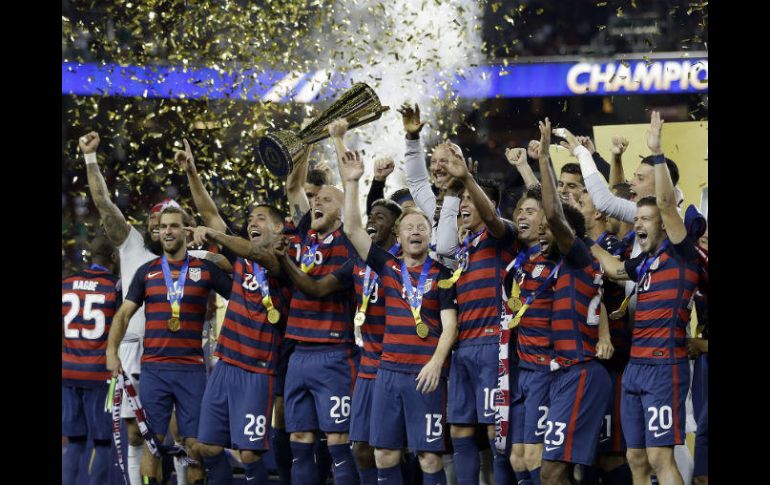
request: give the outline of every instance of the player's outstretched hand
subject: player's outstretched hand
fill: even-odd
[[[414,137],[418,136],[424,125],[428,123],[420,120],[420,110],[419,105],[415,104],[414,110],[408,103],[405,103],[396,111],[402,115],[402,120],[405,131],[411,136]]]
[[[521,165],[527,163],[527,150],[523,148],[507,148],[505,151],[505,155],[510,164],[514,166]],[[538,146],[539,148],[539,141]]]
[[[340,166],[340,172],[344,182],[357,182],[362,176],[364,171],[363,162],[360,153],[356,151],[347,150],[342,157],[342,162]]]
[[[586,136],[577,136],[576,138],[581,145],[588,149],[591,154],[593,155],[596,151],[595,147],[590,137]]]
[[[181,170],[195,169],[194,161],[190,146],[187,140],[183,138],[184,150],[178,150],[175,152],[174,161]]]
[[[79,146],[83,154],[95,153],[98,147],[100,139],[98,133],[93,131],[83,136],[79,139]]]
[[[662,120],[658,111],[652,111],[650,125],[647,132],[647,143],[648,147],[652,153],[652,155],[658,155],[662,154],[661,141],[662,126],[665,120]]]
[[[537,159],[539,155],[539,151],[540,143],[538,140],[530,140],[527,147],[527,155],[530,157],[528,158]]]
[[[340,118],[333,121],[329,124],[327,128],[329,133],[332,138],[342,138],[346,132],[349,126],[348,122],[344,118]]]
[[[213,241],[214,235],[217,233],[214,230],[205,226],[198,226],[196,227],[185,227],[184,230],[190,234],[192,238],[191,243],[198,247],[202,247],[206,245],[209,241]]]
[[[389,175],[393,172],[395,167],[395,161],[391,158],[380,158],[375,161],[374,168],[374,180],[381,181],[385,181],[388,175]]]
[[[417,383],[416,390],[424,394],[432,392],[436,390],[438,386],[441,374],[441,365],[432,359],[420,370],[420,371],[416,379]]]
[[[596,356],[600,359],[607,360],[611,358],[614,353],[614,348],[609,338],[600,338],[596,346]]]
[[[610,150],[613,155],[619,156],[623,154],[626,150],[628,148],[629,142],[625,137],[621,136],[613,136],[611,140],[612,144]]]

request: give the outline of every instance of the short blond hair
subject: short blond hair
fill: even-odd
[[[422,216],[428,222],[428,227],[432,227],[432,223],[430,219],[425,212],[420,209],[416,207],[408,207],[404,208],[400,216],[396,219],[394,227],[396,232],[398,233],[400,229],[400,225],[403,220],[406,216],[414,214]]]

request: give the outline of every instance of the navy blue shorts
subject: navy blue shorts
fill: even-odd
[[[268,374],[251,372],[220,360],[215,366],[207,383],[202,401],[198,434],[198,442],[242,450],[269,450],[268,438],[270,434],[272,415],[274,377]]]
[[[356,381],[353,395],[349,436],[351,441],[365,442],[369,442],[371,413],[374,391],[375,379],[363,378],[359,376]]]
[[[290,357],[284,392],[284,402],[286,429],[288,433],[318,430],[335,433],[347,433],[349,429],[351,399],[356,373],[350,350],[342,346],[307,346],[298,344]]]
[[[447,422],[454,424],[495,424],[494,392],[498,384],[499,348],[498,344],[463,346],[453,352],[450,366],[448,387],[449,393]]]
[[[620,411],[622,399],[622,378],[623,370],[614,366],[607,369],[611,380],[611,397],[609,401],[600,432],[598,453],[606,455],[609,454],[625,454],[626,450],[626,446],[622,431],[621,416]]]
[[[550,399],[549,394],[552,378],[551,372],[540,372],[522,368],[516,370],[517,375],[515,381],[511,379],[511,415],[509,436],[512,443],[536,444],[543,443],[544,436],[546,431],[546,422],[548,415]]]
[[[180,436],[185,438],[197,436],[202,399],[206,385],[206,372],[205,367],[198,367],[194,370],[177,370],[157,369],[151,365],[143,364],[142,369],[140,387],[141,402],[145,410],[147,422],[154,433],[161,435],[167,434],[172,411],[176,411],[177,424]]]
[[[689,361],[676,364],[663,364],[657,365],[628,363],[622,378],[622,393],[623,397],[621,409],[622,428],[628,448],[640,449],[644,448],[670,446],[683,444],[685,439],[685,424],[686,414],[685,403],[689,385]]]
[[[589,466],[594,463],[599,437],[600,430],[611,393],[611,382],[608,372],[602,364],[594,359],[584,363],[577,364],[555,371],[550,390],[550,400],[542,460],[559,461]]]
[[[424,394],[417,391],[416,374],[401,373],[379,368],[376,379],[371,413],[376,419],[372,420],[369,444],[377,448],[398,449],[404,448],[404,438],[407,438],[408,448],[414,452],[425,452],[442,453],[444,449],[444,439],[446,399],[446,378],[441,378],[437,389],[430,393]]]
[[[105,410],[105,404],[109,390],[109,384],[105,383],[91,388],[72,387],[62,385],[62,434],[69,437],[88,436],[94,440],[109,440],[112,436],[112,425],[111,410]]]

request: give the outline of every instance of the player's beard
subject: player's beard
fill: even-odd
[[[151,233],[147,232],[144,237],[146,246],[150,251],[156,255],[160,255],[162,252],[162,246],[160,240],[156,241],[152,241]]]

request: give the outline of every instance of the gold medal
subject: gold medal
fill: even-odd
[[[619,309],[614,311],[610,313],[609,317],[613,320],[617,320],[623,318],[626,313],[626,311],[624,308],[620,307]]]
[[[523,304],[520,299],[520,298],[512,296],[509,300],[508,303],[510,308],[513,312],[517,312],[522,308]]]
[[[450,279],[443,279],[445,280],[440,280],[438,283],[438,287],[443,289],[447,289],[451,287],[453,283],[454,282]]]
[[[424,339],[428,336],[429,330],[428,325],[422,322],[419,322],[416,326],[416,332],[419,337]]]
[[[172,316],[168,321],[167,323],[167,327],[171,332],[175,332],[179,331],[181,327],[181,323],[179,318],[177,317]]]
[[[268,312],[268,319],[269,323],[274,324],[278,322],[280,318],[280,313],[277,309],[273,308],[271,308]]]
[[[354,318],[354,320],[355,326],[359,327],[363,325],[365,321],[366,317],[366,314],[362,311],[358,311],[360,312],[357,312]]]

